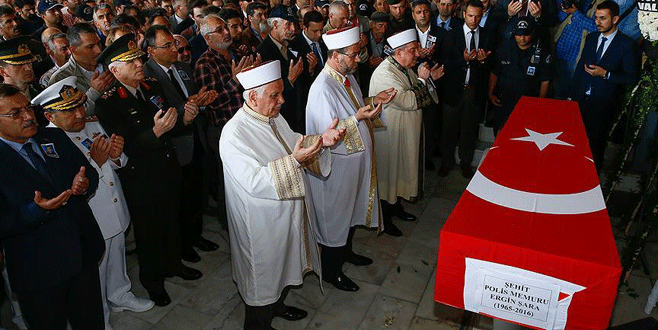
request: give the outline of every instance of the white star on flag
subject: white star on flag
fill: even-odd
[[[525,128],[525,129],[529,136],[520,137],[510,139],[513,140],[531,142],[535,143],[539,150],[542,151],[549,145],[553,144],[560,145],[569,146],[573,147],[573,145],[563,141],[557,139],[557,137],[563,133],[563,132],[548,133],[546,134],[539,133],[529,129]]]

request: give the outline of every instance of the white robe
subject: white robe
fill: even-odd
[[[378,227],[380,220],[380,205],[376,187],[377,181],[373,179],[373,144],[367,120],[356,121],[355,114],[358,109],[350,97],[343,83],[345,78],[332,69],[327,65],[311,85],[306,108],[306,130],[308,134],[321,134],[337,117],[340,122],[339,127],[344,127],[347,131],[345,138],[331,149],[332,157],[332,173],[326,178],[308,174],[317,221],[316,228],[318,242],[326,246],[334,247],[345,246],[350,227],[357,225],[364,225],[370,227]],[[365,104],[355,78],[351,73],[348,77],[353,95],[361,108]],[[331,74],[343,80],[338,82]]]
[[[302,284],[304,273],[314,271],[321,277],[318,246],[315,240],[312,219],[313,213],[303,169],[279,141],[266,117],[255,112],[244,105],[227,123],[222,130],[219,146],[224,172],[233,277],[246,304],[253,306],[263,306],[277,302],[285,286]],[[292,131],[283,117],[279,116],[271,119],[276,125],[278,131],[291,151],[301,135]],[[330,152],[323,152],[310,167],[324,175],[329,174],[331,161]],[[315,139],[307,137],[304,144],[312,143]]]
[[[419,158],[421,143],[421,133],[423,110],[419,107],[412,83],[416,84],[421,83],[413,70],[407,69],[408,77],[386,58],[375,70],[371,78],[369,90],[372,96],[391,87],[396,89],[397,93],[391,102],[383,106],[382,112],[387,121],[387,128],[375,130],[376,152],[378,175],[378,190],[382,199],[392,204],[396,202],[398,196],[408,200],[412,197],[417,197],[419,192]],[[430,93],[433,100],[437,102],[436,93],[433,89]],[[427,127],[426,129],[438,129],[435,127]]]

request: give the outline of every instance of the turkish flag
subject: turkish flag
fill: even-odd
[[[437,267],[435,301],[464,309],[466,257],[512,267],[572,283],[585,289],[574,293],[560,292],[556,300],[572,299],[565,312],[566,326],[555,326],[555,329],[607,329],[614,302],[621,269],[617,250],[595,168],[577,103],[573,102],[525,97],[521,99],[441,231]]]

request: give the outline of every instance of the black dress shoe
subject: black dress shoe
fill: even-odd
[[[362,266],[369,265],[373,263],[373,259],[360,255],[356,254],[353,252],[349,252],[346,257],[345,261],[352,264],[356,266]]]
[[[202,237],[200,237],[199,240],[195,241],[192,245],[200,250],[205,252],[217,250],[219,247],[219,245],[213,242]]]
[[[189,250],[184,252],[181,254],[181,258],[185,261],[193,263],[199,262],[201,259],[201,258],[198,254],[191,246]]]
[[[388,224],[390,225],[385,225],[385,229],[382,231],[387,234],[395,237],[399,237],[402,236],[402,232],[393,224]]]
[[[295,307],[289,306],[285,306],[285,309],[283,313],[275,315],[276,317],[280,317],[289,321],[294,321],[304,319],[308,314],[306,311]]]
[[[183,267],[183,268],[179,273],[175,275],[185,280],[196,280],[202,277],[203,276],[202,272],[196,269],[184,266]]]
[[[344,291],[349,291],[353,292],[359,290],[359,286],[350,279],[343,273],[339,272],[335,278],[331,280],[326,279],[324,280],[332,284],[338,289]]]
[[[156,306],[166,306],[171,303],[171,299],[167,293],[166,291],[155,293],[157,292],[152,292],[147,290],[150,299],[154,302]]]
[[[412,214],[406,212],[402,210],[401,210],[395,214],[395,216],[404,221],[414,221],[418,218]]]
[[[474,175],[474,171],[472,170],[470,166],[466,166],[462,167],[462,176],[465,178],[469,179],[473,177]]]
[[[441,166],[441,167],[438,171],[438,173],[437,173],[439,177],[445,177],[449,175],[450,169],[450,168],[445,166]]]

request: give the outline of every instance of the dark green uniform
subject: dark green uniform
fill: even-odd
[[[493,126],[496,132],[502,127],[514,108],[519,99],[523,96],[531,96],[535,97],[539,96],[540,88],[541,83],[552,79],[551,62],[549,51],[545,46],[537,47],[537,42],[533,42],[532,46],[525,50],[521,50],[517,45],[515,39],[511,39],[501,44],[496,53],[496,58],[492,72],[498,77],[497,86],[497,94],[501,103],[501,107],[495,109]]]
[[[161,109],[165,111],[170,108],[156,79],[147,78],[139,85],[146,101],[140,101],[118,81],[96,101],[96,113],[101,124],[109,135],[116,134],[125,137],[124,153],[129,157],[128,163],[118,171],[129,208],[132,222],[134,226],[140,272],[140,281],[149,292],[164,290],[163,284],[164,278],[179,273],[182,267],[181,261],[179,212],[180,200],[181,171],[171,139],[172,134],[185,129],[182,118],[179,117],[175,128],[158,138],[153,131],[155,114]]]

